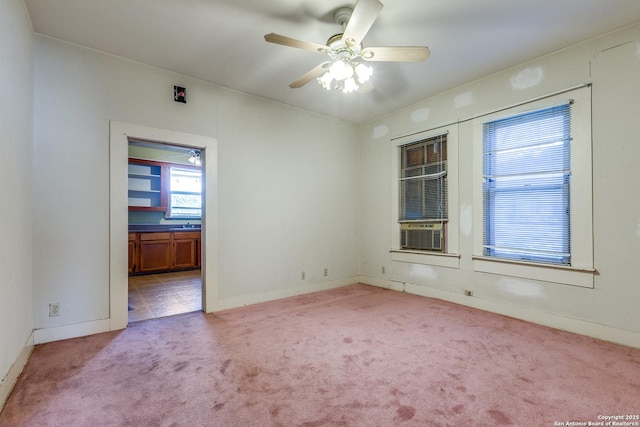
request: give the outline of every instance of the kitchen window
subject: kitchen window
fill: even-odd
[[[170,167],[169,188],[169,204],[168,217],[175,218],[187,218],[200,219],[202,212],[202,174],[201,170],[191,169],[176,167]]]

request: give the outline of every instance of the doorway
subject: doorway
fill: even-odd
[[[217,302],[218,253],[217,220],[217,140],[214,138],[114,121],[110,121],[110,219],[109,272],[110,294],[109,305],[110,313],[108,325],[109,331],[125,328],[128,323],[128,252],[126,251],[129,219],[128,212],[127,190],[129,149],[129,140],[138,140],[180,147],[191,147],[200,150],[204,173],[203,178],[205,191],[202,196],[201,244],[201,310],[209,312],[214,310]]]
[[[202,310],[201,243],[202,195],[207,192],[203,182],[204,168],[201,159],[202,151],[196,147],[169,144],[128,138],[128,239],[129,243],[128,314],[128,322],[146,320]]]

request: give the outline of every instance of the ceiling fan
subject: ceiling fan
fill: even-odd
[[[413,62],[424,61],[431,55],[428,47],[407,46],[399,47],[364,47],[362,41],[375,21],[383,6],[379,0],[358,0],[353,9],[345,7],[337,9],[334,14],[335,21],[343,27],[343,32],[332,36],[328,39],[325,45],[295,39],[273,33],[264,35],[266,42],[323,53],[329,55],[329,60],[320,64],[289,85],[292,88],[299,88],[315,78],[327,90],[335,88],[347,93],[358,89],[360,84],[366,83],[372,75],[372,68],[359,61]]]

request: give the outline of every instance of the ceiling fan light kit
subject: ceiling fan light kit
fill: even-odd
[[[192,150],[189,152],[190,156],[188,159],[189,163],[193,164],[196,166],[201,166],[201,158],[200,151],[196,150]]]
[[[314,43],[298,40],[272,33],[264,35],[267,42],[328,54],[330,60],[322,63],[291,84],[290,88],[299,88],[315,78],[322,87],[328,90],[335,89],[348,93],[358,90],[361,85],[369,81],[373,73],[373,68],[364,64],[359,60],[370,61],[391,61],[414,62],[426,60],[430,54],[428,47],[383,47],[363,48],[362,40],[365,36],[375,21],[383,6],[379,0],[359,0],[353,9],[344,7],[335,11],[334,16],[335,21],[343,27],[343,32],[330,37],[325,46]]]
[[[358,89],[360,84],[366,83],[370,78],[373,72],[372,67],[347,59],[337,59],[329,66],[327,71],[316,79],[322,87],[327,90],[334,88],[340,90],[345,93],[349,93]],[[331,84],[335,82],[333,86]]]

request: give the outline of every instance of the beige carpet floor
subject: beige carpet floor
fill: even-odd
[[[634,349],[432,299],[361,285],[355,285],[209,315],[195,313],[133,323],[127,330],[38,345],[0,416],[0,426],[407,426],[557,426],[569,422],[599,422],[601,417],[640,414],[640,349]]]

